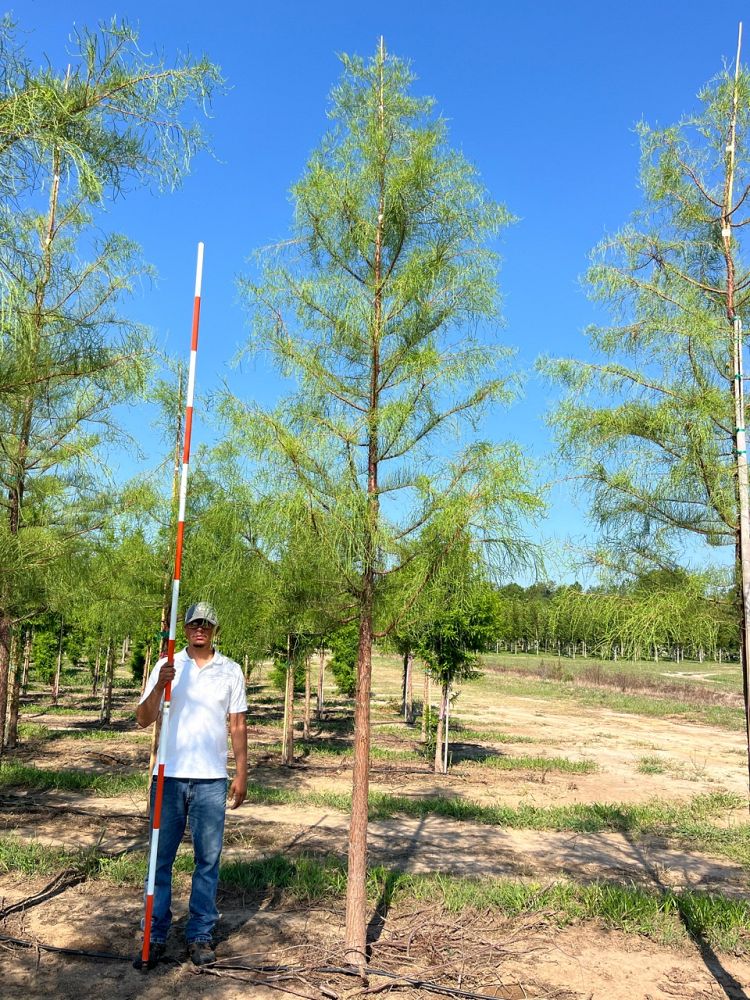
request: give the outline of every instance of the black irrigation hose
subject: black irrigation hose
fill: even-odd
[[[47,951],[59,954],[105,960],[131,962],[133,957],[113,953],[89,951],[85,950],[61,947],[39,943],[0,934],[0,941],[29,949]]]
[[[15,912],[23,911],[54,897],[66,889],[82,883],[88,879],[88,873],[73,871],[64,871],[54,878],[47,886],[32,897],[28,897],[16,903],[8,905],[0,911],[0,921],[4,920],[7,916]]]

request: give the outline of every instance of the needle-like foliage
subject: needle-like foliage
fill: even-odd
[[[252,312],[252,348],[266,350],[282,374],[294,380],[294,390],[273,412],[228,399],[225,411],[258,463],[258,488],[279,495],[300,491],[325,525],[319,543],[338,564],[338,576],[354,602],[359,626],[355,720],[354,790],[350,839],[346,944],[347,958],[364,968],[366,839],[371,653],[373,638],[393,630],[464,532],[512,562],[530,553],[522,538],[522,519],[538,507],[523,459],[516,446],[461,440],[462,425],[473,431],[489,406],[512,399],[515,381],[504,368],[509,352],[498,342],[497,257],[489,243],[512,220],[507,210],[489,198],[471,164],[448,145],[446,123],[434,113],[433,101],[412,95],[413,74],[405,63],[386,54],[383,44],[371,60],[343,57],[344,73],[330,104],[332,127],[310,159],[302,179],[293,187],[294,231],[291,240],[262,254],[262,279],[241,283]],[[408,575],[412,589],[393,616],[379,616],[378,595],[385,581],[407,564],[423,571]],[[442,547],[418,545],[427,527],[441,524]]]

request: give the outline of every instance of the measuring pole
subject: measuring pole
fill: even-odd
[[[190,356],[185,415],[184,444],[180,485],[174,573],[172,591],[169,634],[167,648],[167,664],[173,665],[175,648],[183,546],[186,499],[193,411],[193,404],[200,312],[204,243],[198,243]],[[143,970],[147,969],[150,950],[150,938],[163,792],[166,748],[168,735],[171,688],[171,682],[165,687],[161,729],[157,759],[156,788],[151,828],[150,849],[144,920],[144,933],[141,959]]]
[[[743,359],[744,346],[741,317],[736,309],[736,280],[732,241],[732,216],[734,211],[733,190],[736,150],[736,135],[739,95],[740,61],[742,38],[742,22],[739,27],[732,102],[726,149],[726,177],[722,205],[721,228],[727,272],[727,317],[731,325],[732,387],[735,421],[735,469],[738,504],[739,528],[736,546],[739,573],[741,618],[740,639],[748,776],[748,786],[750,790],[750,514],[750,479],[748,465],[745,413]]]

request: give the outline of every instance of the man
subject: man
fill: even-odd
[[[171,681],[171,700],[165,756],[165,771],[150,939],[149,967],[153,967],[164,954],[172,915],[170,910],[172,867],[188,821],[191,829],[195,863],[185,936],[189,956],[196,966],[215,961],[211,935],[219,915],[216,902],[227,793],[227,716],[235,764],[235,776],[229,789],[230,807],[235,810],[245,800],[247,788],[247,706],[244,675],[239,665],[212,647],[218,618],[212,606],[202,601],[189,607],[185,616],[186,648],[174,656],[174,667],[163,658],[154,666],[135,714],[140,727],[147,727],[159,717],[166,686]],[[152,816],[157,782],[153,780],[151,794]]]

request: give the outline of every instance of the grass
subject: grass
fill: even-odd
[[[386,900],[388,906],[438,901],[444,910],[457,914],[488,910],[510,918],[538,913],[560,926],[584,920],[598,920],[611,928],[647,937],[667,946],[689,939],[706,942],[713,949],[741,954],[750,952],[750,902],[687,890],[656,892],[635,886],[596,882],[580,885],[564,881],[544,885],[509,879],[461,879],[440,874],[414,875],[378,867],[368,870],[367,892],[370,902]],[[276,854],[260,860],[224,862],[219,873],[223,888],[261,895],[281,891],[286,898],[307,905],[343,900],[346,890],[346,868],[339,859],[321,859],[305,855],[292,859],[287,855]],[[30,875],[46,875],[67,867],[116,886],[141,886],[146,872],[146,856],[124,855],[115,858],[103,857],[93,852],[68,852],[34,843],[23,843],[0,837],[0,871]],[[175,865],[178,880],[192,871],[192,857],[185,853],[178,855]]]
[[[147,873],[148,858],[145,853],[119,855],[112,857],[100,854],[94,849],[90,850],[70,851],[32,841],[22,841],[9,837],[0,837],[0,872],[22,874],[28,876],[46,876],[66,869],[79,872],[90,877],[98,877],[117,885],[142,885]],[[187,848],[177,856],[174,869],[177,874],[190,874],[194,868],[192,856]]]
[[[474,729],[468,726],[451,722],[450,727],[451,739],[463,742],[470,740],[502,744],[528,744],[541,742],[533,737],[505,733],[495,730],[486,730]],[[373,726],[373,733],[375,738],[380,734],[394,736],[404,739],[415,739],[420,731],[419,724],[412,728],[407,727],[406,724],[397,725],[391,724],[380,724],[376,722]]]
[[[90,791],[102,796],[113,796],[129,792],[145,790],[148,783],[147,775],[141,773],[127,774],[97,774],[75,770],[42,769],[12,761],[1,761],[0,766],[0,787],[20,786],[39,790],[50,789],[72,791]]]
[[[145,740],[150,738],[150,734],[145,735],[140,732],[131,732],[125,733],[111,729],[103,728],[77,729],[69,728],[57,729],[38,723],[20,722],[18,730],[20,739],[28,742],[49,740],[53,739],[92,740],[110,741],[124,735],[129,739],[138,738]]]
[[[387,819],[399,815],[421,817],[435,815],[454,820],[519,829],[566,831],[582,833],[621,832],[635,837],[658,836],[682,843],[693,848],[729,858],[750,870],[750,823],[717,826],[711,821],[744,803],[739,796],[723,792],[700,795],[685,804],[671,804],[656,800],[641,804],[623,803],[584,803],[547,807],[524,804],[519,806],[487,805],[455,797],[434,796],[422,798],[372,792],[369,798],[371,819]],[[0,762],[0,787],[20,786],[38,789],[55,789],[93,792],[98,795],[107,796],[146,790],[146,774],[93,774],[77,771],[40,769],[14,762]],[[306,804],[348,811],[351,805],[350,794],[335,792],[301,792],[249,783],[248,802],[267,804]]]
[[[664,774],[666,771],[666,767],[661,759],[654,755],[647,755],[639,759],[636,770],[640,773],[649,774]]]
[[[56,716],[79,715],[95,710],[86,706],[73,706],[59,705],[55,706],[50,704],[34,703],[35,704],[24,705],[21,711],[24,716],[35,715],[51,715]],[[96,709],[98,712],[98,704]]]
[[[484,767],[499,770],[530,770],[535,771],[585,774],[595,772],[598,768],[595,762],[588,760],[573,760],[564,757],[528,756],[507,756],[489,754],[472,762]]]
[[[51,730],[45,725],[37,723],[19,722],[18,727],[18,738],[27,741],[39,741],[51,738]]]
[[[490,750],[470,758],[461,759],[460,763],[500,770],[517,770],[550,771],[566,773],[592,773],[598,769],[594,761],[576,761],[561,757],[531,756],[509,756],[499,755]],[[322,740],[294,743],[294,755],[299,756],[306,753],[318,757],[349,758],[353,756],[352,744]],[[370,750],[370,759],[396,762],[401,761],[417,763],[425,763],[425,750],[392,749],[372,746]],[[261,749],[265,752],[281,753],[282,747],[280,743],[264,744]]]
[[[701,701],[722,700],[725,695],[741,694],[741,673],[738,663],[719,663],[661,660],[657,661],[605,660],[588,657],[559,657],[555,654],[483,654],[483,663],[490,670],[531,674],[549,679],[573,679],[601,686],[614,687],[624,690],[638,689]],[[710,680],[694,680],[692,675],[710,675]]]
[[[717,826],[712,821],[729,810],[739,808],[744,802],[739,796],[721,792],[698,796],[686,804],[669,804],[657,799],[643,804],[619,803],[577,804],[547,807],[529,805],[511,806],[489,806],[463,799],[438,796],[421,798],[370,792],[370,819],[388,819],[398,815],[421,817],[435,815],[454,820],[512,828],[584,833],[621,832],[634,837],[657,836],[703,851],[728,858],[750,870],[750,823]],[[252,783],[248,786],[248,801],[261,804],[307,804],[348,811],[352,802],[349,794],[332,792],[301,792],[285,789],[277,789]]]
[[[733,731],[744,729],[744,716],[742,708],[724,704],[715,704],[677,699],[648,693],[626,692],[569,681],[546,680],[516,673],[510,674],[494,673],[483,678],[487,690],[494,696],[505,695],[528,697],[544,700],[568,701],[586,707],[606,708],[614,711],[647,717],[666,718],[675,717]]]

